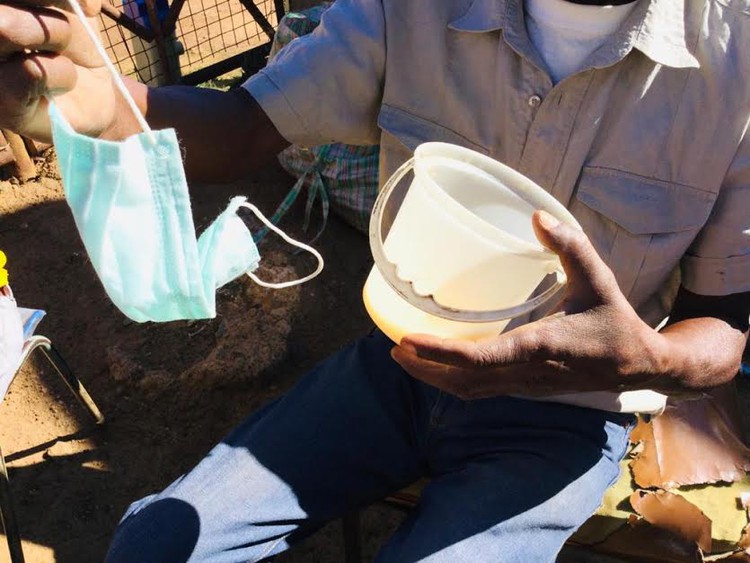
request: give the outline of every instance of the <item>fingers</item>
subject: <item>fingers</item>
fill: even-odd
[[[481,363],[478,359],[478,354],[476,342],[450,339],[444,339],[429,335],[414,334],[405,336],[397,348],[408,352],[419,358],[460,367],[466,367]]]
[[[505,334],[477,341],[438,338],[430,335],[406,335],[398,347],[407,351],[422,359],[462,368],[475,370],[528,362],[538,356],[541,351],[541,341],[538,332],[522,327]]]
[[[65,57],[41,54],[15,56],[10,60],[0,64],[0,115],[3,119],[2,127],[18,131],[22,130],[28,126],[27,122],[35,112],[36,107],[43,95],[63,93],[72,89],[76,81],[76,73],[73,64]]]
[[[0,59],[4,59],[14,54],[26,51],[36,51],[57,52],[65,49],[70,39],[70,27],[64,14],[54,10],[38,9],[32,11],[14,6],[0,5]]]
[[[72,12],[71,5],[69,0],[15,0],[14,2],[5,2],[22,8],[54,8],[63,10],[67,12]],[[92,17],[98,15],[101,10],[101,0],[77,0],[86,16]]]
[[[479,370],[443,364],[419,357],[411,347],[401,345],[392,349],[391,356],[408,373],[414,378],[463,400],[473,400],[505,395],[541,396],[600,389],[602,385],[594,378],[573,374],[562,363],[550,361],[532,364],[500,367],[483,370]]]
[[[81,7],[85,15],[92,17],[98,15],[101,10],[101,0],[78,0],[79,4]],[[69,5],[68,0],[64,0],[63,2],[60,2],[65,4],[65,10]]]
[[[391,352],[392,358],[408,373],[414,378],[462,399],[467,400],[491,395],[492,393],[487,394],[486,387],[481,380],[481,374],[472,373],[462,368],[431,361],[417,356],[413,349],[403,346],[393,347]]]
[[[564,223],[560,222],[545,211],[538,211],[533,214],[532,222],[536,235],[542,244],[558,255],[569,281],[570,288],[569,293],[577,294],[590,297],[592,293],[601,297],[608,298],[620,292],[613,274],[610,269],[599,256],[588,238],[582,231]]]

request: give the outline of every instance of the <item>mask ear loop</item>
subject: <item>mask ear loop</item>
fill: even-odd
[[[257,284],[263,287],[273,289],[281,289],[301,284],[306,282],[318,276],[324,267],[324,261],[320,253],[310,246],[291,238],[283,231],[268,220],[255,205],[244,202],[239,205],[248,208],[269,229],[277,234],[288,243],[312,254],[318,261],[318,266],[314,272],[300,279],[278,283],[272,283],[266,282],[260,279],[252,272],[246,272],[249,277]]]
[[[125,85],[119,72],[115,67],[107,53],[97,34],[91,26],[78,1],[79,0],[66,0],[75,14],[80,20],[83,27],[93,44],[110,74],[118,90],[124,98],[142,130],[148,137],[151,143],[156,144],[156,139],[152,130],[139,110],[135,101]]]
[[[92,28],[78,1],[79,0],[66,0],[80,21],[83,27],[93,44],[110,74],[117,88],[127,103],[142,130],[153,144],[157,142],[152,130],[144,118],[114,65],[108,55],[96,32]],[[246,273],[254,282],[263,287],[274,289],[281,289],[301,284],[314,278],[324,269],[324,262],[322,256],[314,248],[293,239],[266,219],[257,207],[248,203],[242,203],[241,205],[251,210],[268,228],[276,233],[290,244],[311,253],[318,261],[318,266],[313,273],[300,279],[279,283],[271,283],[261,280],[251,272]]]

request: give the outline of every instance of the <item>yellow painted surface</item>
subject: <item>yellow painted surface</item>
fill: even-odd
[[[748,516],[739,503],[740,493],[750,492],[750,473],[742,481],[731,484],[719,484],[685,487],[670,491],[682,496],[701,510],[712,522],[713,553],[731,550],[739,539],[743,529],[748,523]],[[629,517],[634,514],[629,502],[629,497],[635,490],[628,464],[630,460],[626,459],[621,464],[621,475],[618,481],[608,490],[601,506],[594,516],[576,533],[575,538],[582,543],[592,544],[602,540],[626,522]]]

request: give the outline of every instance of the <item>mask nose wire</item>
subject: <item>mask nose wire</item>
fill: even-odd
[[[156,144],[156,138],[152,130],[139,110],[135,101],[125,85],[120,74],[113,64],[97,34],[91,26],[78,1],[79,0],[66,0],[75,14],[79,19],[83,27],[93,44],[110,74],[118,90],[124,98],[142,130],[147,136],[150,142]]]
[[[318,251],[308,245],[291,238],[283,231],[267,219],[257,207],[247,202],[239,204],[251,210],[255,216],[267,226],[271,230],[277,234],[288,243],[306,251],[313,255],[318,261],[318,266],[314,272],[302,278],[285,282],[277,283],[271,283],[260,280],[253,272],[247,272],[247,275],[257,284],[263,287],[274,289],[281,289],[301,284],[314,278],[324,269],[324,260]]]

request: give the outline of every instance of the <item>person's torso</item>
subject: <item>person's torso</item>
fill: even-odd
[[[526,32],[521,0],[410,1],[384,0],[387,57],[383,101],[378,120],[381,131],[381,184],[424,141],[448,141],[488,154],[531,178],[570,208],[617,277],[621,290],[648,323],[657,324],[669,309],[678,278],[679,262],[708,218],[727,169],[743,135],[750,98],[750,47],[750,4],[745,0],[729,4],[715,0],[642,0],[611,39],[590,56],[584,69],[554,85]]]

